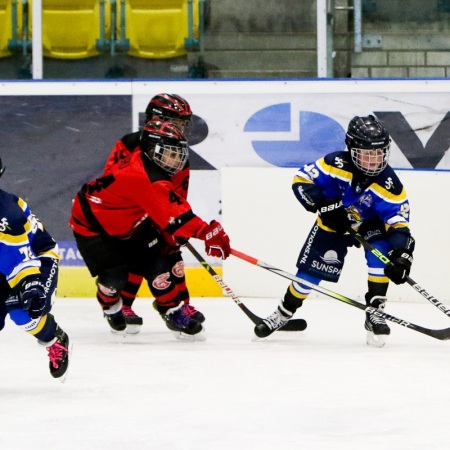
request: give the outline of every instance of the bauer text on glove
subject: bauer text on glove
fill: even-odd
[[[389,252],[390,262],[384,269],[385,275],[396,284],[403,284],[406,280],[407,276],[409,276],[410,270],[413,261],[412,252],[406,249],[398,249]]]
[[[318,208],[318,212],[323,224],[328,227],[340,233],[344,233],[351,224],[348,218],[347,212],[342,203],[342,199],[337,199],[335,198],[321,203]]]
[[[22,304],[23,309],[29,312],[30,317],[33,319],[40,317],[46,305],[46,298],[44,286],[42,284],[39,280],[35,280],[27,281],[26,279],[19,291],[19,298]]]
[[[199,239],[204,240],[205,244],[205,250],[208,256],[221,257],[219,258],[226,259],[230,254],[231,249],[230,246],[230,241],[228,236],[220,224],[220,223],[214,220],[208,225],[203,226],[198,232],[196,237]]]

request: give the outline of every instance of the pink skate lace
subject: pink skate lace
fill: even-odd
[[[54,368],[56,369],[59,367],[59,363],[63,358],[63,352],[68,352],[68,349],[62,345],[58,342],[55,342],[52,346],[48,347],[47,348],[48,353],[50,361]]]
[[[126,316],[132,316],[137,317],[137,314],[133,311],[131,307],[126,305],[123,305],[122,308],[122,313]]]
[[[189,304],[184,304],[181,309],[183,310],[184,314],[190,317],[194,316],[198,311],[197,311],[195,307]]]

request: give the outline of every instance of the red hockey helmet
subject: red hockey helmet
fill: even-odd
[[[150,121],[144,127],[141,133],[140,140],[140,147],[156,165],[160,167],[170,175],[174,175],[184,167],[188,158],[188,144],[186,139],[182,132],[172,122]]]
[[[150,101],[145,111],[146,117],[146,122],[157,119],[163,121],[174,123],[183,132],[191,119],[192,113],[189,103],[180,96],[173,94],[162,93],[154,96]]]

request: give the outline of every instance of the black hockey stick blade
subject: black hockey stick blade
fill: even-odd
[[[194,256],[223,290],[227,296],[231,298],[240,308],[255,325],[259,324],[263,319],[258,316],[248,309],[240,299],[222,279],[217,273],[205,260],[195,248],[187,241],[186,246]],[[279,331],[302,331],[306,329],[307,325],[306,321],[303,319],[290,319],[284,326],[279,329]]]
[[[391,315],[386,313],[381,312],[376,309],[369,307],[354,300],[303,279],[250,256],[236,250],[232,249],[231,254],[254,265],[261,267],[269,271],[292,281],[305,285],[318,292],[362,310],[369,314],[373,314],[379,317],[390,321],[402,326],[429,336],[439,340],[450,340],[450,328],[436,330],[423,327]]]
[[[450,309],[449,309],[435,297],[429,293],[411,278],[408,275],[406,278],[406,282],[411,286],[418,292],[427,300],[431,303],[447,316],[450,317]],[[357,232],[350,227],[346,230],[360,243],[365,250],[370,252],[385,264],[389,264],[390,262],[389,258],[373,246],[367,241]]]

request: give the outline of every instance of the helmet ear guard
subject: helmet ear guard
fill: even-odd
[[[176,126],[169,122],[151,121],[146,124],[141,132],[140,145],[141,149],[149,158],[152,161],[171,176],[183,169],[188,159],[189,154],[187,141],[183,134]]]

